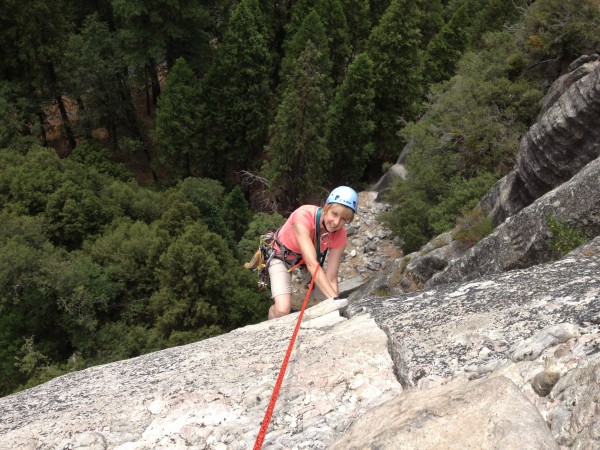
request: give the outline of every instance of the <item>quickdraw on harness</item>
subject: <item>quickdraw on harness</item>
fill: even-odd
[[[276,253],[273,247],[276,237],[276,231],[269,231],[261,237],[259,248],[260,251],[259,262],[257,266],[257,270],[259,278],[258,283],[258,290],[262,291],[268,287],[269,283],[268,265]]]
[[[274,258],[281,260],[288,268],[288,273],[297,268],[301,267],[305,268],[304,260],[301,254],[294,252],[283,245],[278,238],[279,228],[275,232],[269,231],[262,236],[259,248],[260,252],[260,260],[257,266],[257,270],[259,278],[258,283],[258,288],[261,292],[269,286],[269,279],[268,268],[271,261]],[[317,211],[315,219],[315,245],[317,260],[322,268],[329,250],[328,247],[324,252],[320,253],[320,227],[321,207]],[[276,243],[279,250],[279,255],[274,245]]]

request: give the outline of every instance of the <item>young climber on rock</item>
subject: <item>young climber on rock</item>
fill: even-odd
[[[277,233],[273,247],[276,253],[269,263],[268,270],[272,297],[275,303],[269,309],[268,318],[271,319],[290,314],[292,295],[292,276],[290,268],[302,261],[311,275],[316,272],[315,283],[326,298],[336,298],[339,294],[337,279],[342,255],[347,241],[347,234],[344,226],[352,221],[357,210],[358,202],[358,195],[351,187],[339,186],[330,193],[323,208],[312,205],[303,205],[294,211]],[[327,258],[325,269],[322,268],[325,258]]]

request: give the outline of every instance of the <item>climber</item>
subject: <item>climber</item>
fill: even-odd
[[[290,314],[292,295],[292,281],[291,268],[302,261],[310,274],[316,273],[315,282],[326,298],[338,298],[339,292],[337,280],[341,259],[347,240],[345,225],[351,223],[357,210],[358,202],[358,195],[351,187],[341,186],[334,189],[329,195],[323,208],[312,205],[303,205],[294,211],[277,233],[274,247],[276,254],[269,264],[268,270],[270,281],[271,293],[274,303],[269,309],[268,318],[272,319]],[[323,265],[326,256],[327,259],[326,269],[321,267],[317,270],[318,265]]]

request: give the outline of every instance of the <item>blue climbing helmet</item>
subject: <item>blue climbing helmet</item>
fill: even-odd
[[[340,186],[331,191],[326,201],[327,204],[332,203],[338,203],[348,207],[352,209],[357,214],[358,202],[358,196],[356,192],[351,188],[347,186]]]

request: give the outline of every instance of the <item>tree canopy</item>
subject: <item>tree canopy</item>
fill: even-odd
[[[470,210],[493,182],[513,168],[519,138],[534,121],[544,89],[576,59],[600,43],[600,12],[594,0],[430,0],[308,0],[271,2],[264,0],[120,0],[76,1],[6,0],[0,4],[0,368],[0,396],[30,386],[66,372],[212,336],[265,318],[270,300],[256,289],[256,274],[243,270],[242,261],[251,256],[265,230],[278,227],[292,210],[304,202],[317,202],[336,185],[348,183],[359,190],[369,186],[403,153],[408,176],[389,189],[390,210],[381,218],[403,242],[404,252],[416,250],[431,237],[477,215]]]

